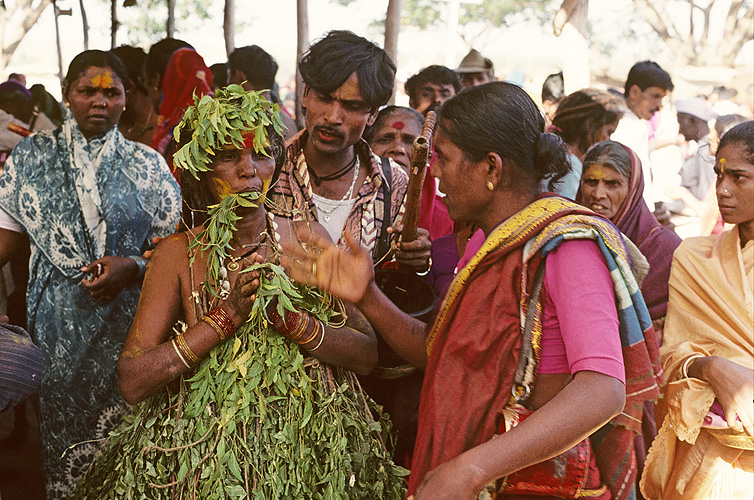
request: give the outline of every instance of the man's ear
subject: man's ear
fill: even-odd
[[[367,120],[367,126],[369,126],[373,125],[376,120],[377,116],[379,113],[379,109],[376,109],[371,112],[370,113]]]
[[[632,85],[629,89],[626,97],[631,99],[633,100],[637,99],[642,92],[641,88],[637,85]]]

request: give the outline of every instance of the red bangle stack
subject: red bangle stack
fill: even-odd
[[[221,341],[224,341],[232,335],[235,331],[235,326],[230,317],[225,310],[219,307],[215,307],[201,319],[208,324],[217,332],[220,337]]]
[[[281,318],[276,309],[268,315],[273,327],[277,332],[296,343],[303,345],[313,341],[320,332],[319,321],[300,311],[285,311],[285,321],[280,321]]]

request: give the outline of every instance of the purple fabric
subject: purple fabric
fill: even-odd
[[[633,242],[647,259],[650,265],[650,270],[641,287],[641,291],[652,319],[662,318],[666,314],[668,298],[668,284],[673,253],[681,241],[680,237],[673,231],[658,222],[644,200],[643,193],[645,187],[641,161],[634,151],[624,145],[631,158],[631,173],[629,181],[629,191],[623,203],[611,220],[619,230]],[[576,200],[583,205],[583,200],[580,189]]]
[[[458,234],[452,233],[433,240],[431,252],[432,266],[427,278],[428,283],[431,285],[438,299],[436,303],[440,303],[455,275],[455,269],[459,259],[456,239]]]
[[[23,94],[30,100],[33,98],[31,92],[25,86],[18,82],[11,80],[9,80],[0,84],[0,92],[19,92]]]

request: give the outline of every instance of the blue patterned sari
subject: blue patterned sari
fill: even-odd
[[[64,451],[72,445],[105,437],[117,425],[128,406],[119,395],[115,367],[135,312],[141,287],[136,283],[126,286],[113,300],[93,299],[82,286],[82,267],[103,256],[140,256],[154,236],[164,237],[174,231],[180,214],[180,199],[178,187],[163,158],[150,148],[125,139],[116,128],[102,135],[85,140],[69,111],[63,127],[53,132],[38,133],[22,140],[12,152],[0,177],[0,207],[17,221],[29,235],[32,248],[27,302],[28,327],[32,336],[45,353],[45,370],[40,390],[40,424],[45,482],[48,500],[65,499],[98,452],[100,442],[87,442],[74,447],[61,458]]]

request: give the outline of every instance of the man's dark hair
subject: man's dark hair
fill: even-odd
[[[387,103],[392,94],[396,69],[395,65],[385,51],[372,42],[349,31],[335,31],[330,32],[323,38],[310,47],[301,59],[299,67],[304,83],[319,93],[327,95],[331,94],[336,90],[349,78],[352,73],[356,72],[360,89],[367,104],[372,112]]]
[[[158,74],[160,78],[159,85],[161,85],[163,77],[170,59],[175,51],[181,48],[194,48],[187,42],[181,40],[168,37],[155,43],[150,49],[148,53],[144,64],[145,74],[148,76],[152,74]]]
[[[213,76],[212,80],[213,82],[213,88],[222,88],[228,85],[228,79],[227,70],[228,66],[227,63],[215,63],[210,66],[210,70]]]
[[[111,50],[124,64],[127,70],[128,78],[136,87],[136,90],[146,93],[146,91],[143,80],[143,75],[142,71],[147,55],[145,51],[141,48],[127,45],[122,45]],[[128,82],[124,82],[126,85]]]
[[[449,68],[439,65],[432,65],[423,69],[408,79],[405,84],[405,90],[410,99],[418,99],[418,91],[425,84],[430,83],[440,85],[452,85],[456,93],[461,92],[462,86],[457,73]]]
[[[561,70],[560,72],[548,75],[543,84],[541,94],[542,102],[549,101],[553,103],[557,103],[565,96],[563,72]]]
[[[254,90],[264,90],[273,88],[275,81],[275,77],[278,70],[278,65],[269,53],[257,45],[251,45],[235,49],[230,55],[228,61],[228,66],[231,71],[238,70],[245,75],[245,80],[252,86]]]
[[[624,91],[627,96],[632,86],[636,85],[643,91],[650,87],[657,87],[669,91],[674,90],[674,85],[668,72],[661,68],[656,62],[647,60],[635,64],[630,70],[625,84]]]

